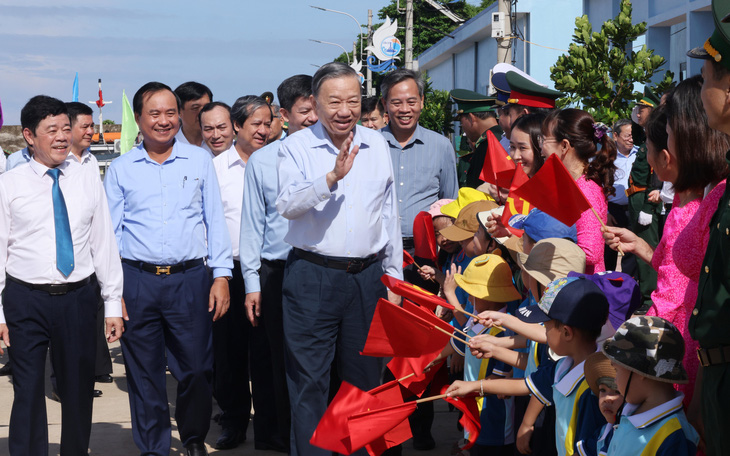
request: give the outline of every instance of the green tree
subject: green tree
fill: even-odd
[[[556,89],[564,92],[569,96],[558,101],[558,106],[581,105],[598,120],[609,125],[620,118],[629,118],[633,103],[641,99],[642,94],[634,89],[634,83],[650,84],[653,77],[665,63],[665,59],[644,45],[636,52],[631,46],[632,42],[647,31],[647,23],[632,24],[632,6],[630,0],[621,0],[619,16],[603,23],[600,32],[594,32],[586,14],[576,18],[573,39],[567,54],[560,56],[555,65],[550,68],[551,78],[555,83]],[[656,93],[663,93],[670,85],[674,76],[672,72],[666,71],[662,80],[657,86]]]
[[[452,101],[448,91],[433,89],[430,80],[427,75],[424,75],[426,82],[424,93],[424,106],[419,119],[419,124],[424,127],[442,134],[447,135],[454,132],[453,125]]]
[[[110,119],[105,119],[104,121],[103,119],[103,124],[106,125],[114,125],[115,123],[115,121]]]

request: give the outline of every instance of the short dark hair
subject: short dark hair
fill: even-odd
[[[231,109],[231,117],[234,127],[237,125],[243,126],[249,116],[262,107],[266,107],[271,115],[271,119],[273,120],[273,115],[270,106],[263,97],[253,95],[248,95],[237,98]]]
[[[200,123],[202,118],[202,114],[210,111],[217,107],[224,108],[228,113],[230,118],[231,111],[231,107],[225,103],[218,101],[211,102],[204,105],[201,109],[198,114],[198,123]]]
[[[417,85],[420,97],[423,98],[425,90],[425,82],[420,72],[404,68],[399,68],[387,74],[383,79],[381,83],[381,93],[383,99],[387,99],[390,89],[399,83],[412,78]]]
[[[322,85],[326,80],[343,77],[353,77],[359,80],[358,74],[353,68],[346,64],[341,62],[330,62],[320,67],[315,73],[312,80],[312,94],[316,97]]]
[[[361,117],[367,114],[369,114],[377,110],[382,114],[386,112],[383,105],[382,98],[376,97],[367,97],[362,99],[361,106]]]
[[[667,123],[666,106],[662,104],[655,109],[653,109],[647,120],[646,127],[645,127],[647,139],[651,142],[658,151],[668,148],[667,143],[668,135],[666,129]]]
[[[612,129],[614,136],[620,135],[621,132],[620,129],[627,125],[632,126],[632,120],[625,118],[621,118],[614,123]]]
[[[41,121],[47,117],[62,115],[63,114],[68,115],[68,110],[65,103],[58,99],[44,95],[38,95],[31,98],[21,110],[21,125],[23,129],[28,128],[35,136],[37,128]]]
[[[472,114],[477,118],[481,120],[484,120],[491,117],[492,118],[496,118],[496,113],[493,111],[483,111],[479,112],[474,112],[470,114]]]
[[[312,93],[312,77],[307,74],[297,74],[284,79],[276,90],[276,98],[278,98],[282,108],[290,111],[299,98],[308,98]]]
[[[673,133],[676,150],[672,151],[676,156],[679,173],[674,184],[675,191],[700,190],[712,182],[717,182],[728,175],[728,166],[725,160],[725,153],[730,147],[730,137],[722,132],[709,128],[707,116],[701,100],[701,91],[703,80],[701,76],[694,76],[679,83],[675,89],[668,97],[665,103],[667,119],[667,124]]]
[[[86,115],[93,116],[93,111],[91,107],[83,103],[77,102],[67,102],[66,105],[70,121],[72,126],[76,123],[77,117],[81,115]]]
[[[181,107],[189,101],[196,100],[201,98],[208,94],[209,100],[213,100],[213,96],[211,90],[206,86],[200,83],[193,81],[189,81],[178,86],[174,91],[180,100]]]
[[[181,109],[181,102],[179,96],[168,86],[160,82],[156,82],[152,81],[145,84],[136,92],[133,98],[133,110],[135,115],[141,115],[145,97],[161,91],[168,91],[172,93],[176,100],[178,111]]]
[[[713,60],[709,60],[713,68],[713,76],[715,80],[720,80],[725,77],[730,76],[730,70],[722,64]]]

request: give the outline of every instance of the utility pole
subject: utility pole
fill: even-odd
[[[405,42],[405,69],[413,69],[413,0],[407,0],[406,5],[406,23]]]
[[[371,52],[368,49],[366,59],[366,91],[368,98],[375,95],[373,90],[372,83],[372,72],[369,66],[369,57],[371,56]],[[368,48],[371,44],[372,36],[372,9],[369,9],[368,12],[367,35],[367,44]]]
[[[504,27],[505,33],[503,38],[497,38],[497,63],[509,63],[511,59],[510,52],[512,40],[511,14],[511,0],[498,0],[498,12],[503,13],[504,21]]]

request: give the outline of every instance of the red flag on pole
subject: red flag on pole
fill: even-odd
[[[434,264],[438,264],[438,251],[435,236],[435,231],[433,225],[433,220],[431,216],[428,212],[420,211],[414,219],[413,230],[413,238],[415,250],[415,256],[426,259],[431,260]]]
[[[504,188],[509,188],[515,169],[515,163],[501,145],[494,134],[488,130],[486,134],[487,138],[487,151],[481,173],[479,178],[484,181],[498,186]]]
[[[377,304],[371,324],[365,346],[361,352],[362,355],[383,357],[392,356],[418,357],[425,353],[442,349],[448,342],[450,336],[434,328],[434,324],[430,323],[394,304],[381,298]]]
[[[404,268],[411,264],[412,264],[416,261],[414,259],[404,248],[403,253],[403,262],[402,267]]]
[[[348,427],[351,446],[353,452],[371,443],[375,442],[380,443],[380,439],[387,433],[405,422],[408,427],[407,418],[414,412],[417,407],[416,402],[410,402],[362,412],[348,417],[347,427]]]
[[[381,281],[394,293],[405,298],[413,301],[434,311],[439,305],[445,308],[453,310],[455,308],[445,300],[417,286],[395,278],[386,274],[381,277]]]
[[[357,388],[347,382],[343,381],[336,395],[320,420],[310,440],[310,444],[333,452],[350,455],[353,451],[348,428],[348,418],[364,411],[387,407],[391,405],[372,395]]]
[[[591,209],[591,205],[585,197],[575,181],[557,155],[553,154],[546,161],[539,171],[534,176],[521,186],[514,190],[514,195],[522,198],[534,206],[568,226],[572,226],[580,217],[584,211]]]
[[[474,397],[451,397],[447,396],[444,399],[453,405],[459,410],[463,412],[463,416],[459,419],[459,422],[468,433],[468,443],[461,449],[470,449],[475,443],[481,428],[480,417],[477,403]],[[441,394],[445,394],[448,385],[446,385],[441,389]]]
[[[523,170],[521,165],[516,167],[513,179],[510,187],[510,191],[504,209],[501,220],[503,226],[504,226],[513,234],[519,237],[521,237],[525,230],[514,228],[509,225],[510,218],[515,215],[527,215],[531,208],[530,204],[522,198],[518,197],[514,194],[515,190],[527,182],[529,178]]]
[[[365,446],[368,453],[372,456],[378,456],[388,449],[401,444],[413,437],[408,420],[404,420],[382,436],[372,441]],[[403,403],[403,389],[396,379],[371,390],[368,393],[389,404],[399,404]]]

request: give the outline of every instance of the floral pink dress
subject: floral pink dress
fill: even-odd
[[[583,212],[576,223],[577,237],[577,244],[586,253],[586,263],[585,274],[592,274],[605,271],[604,256],[604,249],[605,243],[603,238],[602,227],[592,210],[589,209]],[[597,183],[591,180],[587,180],[585,176],[581,176],[576,182],[578,186],[588,201],[599,215],[605,224],[607,221],[607,201],[602,189]]]
[[[679,271],[690,279],[684,297],[683,307],[686,312],[684,326],[677,326],[683,335],[685,342],[685,355],[683,363],[688,373],[690,383],[686,386],[678,384],[679,388],[685,392],[685,404],[689,404],[692,397],[695,380],[699,365],[699,361],[696,354],[699,344],[690,337],[687,323],[697,300],[698,286],[702,263],[709,240],[709,223],[725,190],[727,181],[723,180],[704,198],[694,216],[678,236],[673,248],[672,255]]]
[[[686,342],[689,338],[688,327],[689,314],[694,304],[688,308],[686,304],[685,298],[690,282],[690,278],[678,269],[676,260],[678,257],[674,249],[678,238],[685,229],[699,209],[701,202],[699,198],[679,207],[679,199],[675,196],[673,207],[667,217],[662,237],[653,255],[652,265],[657,272],[657,287],[651,295],[652,307],[647,311],[647,315],[661,317],[671,322],[681,331]],[[694,388],[693,383],[685,385],[676,385],[677,389],[685,393],[685,399],[688,404]],[[685,362],[689,358],[690,351],[685,351]],[[695,358],[697,354],[691,353]]]

